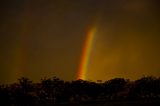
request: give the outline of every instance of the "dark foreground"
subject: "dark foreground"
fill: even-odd
[[[122,78],[117,78],[109,80],[105,82],[96,82],[81,80],[81,79],[73,81],[68,82],[55,77],[51,79],[42,79],[40,83],[34,83],[30,80],[27,78],[21,78],[18,83],[14,83],[9,85],[0,85],[0,106],[160,106],[160,78],[157,78],[150,76],[146,77],[143,77],[135,81],[130,81],[126,79]],[[1,105],[4,104],[6,105]]]
[[[112,102],[98,103],[91,103],[77,104],[53,104],[55,105],[51,104],[45,104],[41,105],[43,104],[39,105],[40,106],[160,106],[160,101],[124,101],[126,102],[122,101],[124,102]]]

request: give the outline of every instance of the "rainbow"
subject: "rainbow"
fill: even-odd
[[[27,50],[28,52],[28,37],[30,29],[30,26],[29,26],[31,23],[32,22],[30,16],[29,18],[29,13],[27,13],[28,8],[26,8],[26,10],[24,12],[25,17],[21,19],[23,20],[19,21],[21,22],[21,29],[19,29],[18,38],[19,38],[19,42],[15,42],[13,45],[13,48],[11,49],[12,51],[12,61],[10,69],[11,70],[10,81],[11,83],[13,80],[17,80],[17,78],[25,77],[24,76],[24,72],[28,71],[27,70],[28,58]]]
[[[86,38],[86,39],[82,52],[82,57],[81,58],[80,65],[77,77],[77,79],[80,79],[85,80],[86,78],[86,72],[87,74],[90,59],[90,55],[92,50],[93,45],[96,31],[96,27],[94,25],[92,28],[91,27],[87,33]]]

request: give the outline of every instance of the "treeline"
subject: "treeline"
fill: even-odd
[[[41,83],[33,83],[32,81],[27,78],[20,78],[17,83],[12,84],[8,85],[1,85],[0,88],[0,105],[2,104],[16,106],[26,106],[51,104],[80,103],[89,103],[100,102],[115,101],[119,101],[140,100],[160,100],[160,78],[156,78],[152,76],[146,76],[148,77],[143,77],[137,80],[133,81],[128,80],[123,78],[116,78],[103,82],[99,81],[95,82],[83,80],[79,80],[71,81],[70,82],[62,80],[56,77],[45,79],[41,79]]]

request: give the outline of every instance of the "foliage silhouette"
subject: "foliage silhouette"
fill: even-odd
[[[82,80],[81,79],[73,81],[65,81],[60,79],[56,77],[46,79],[41,79],[41,83],[34,83],[30,80],[27,78],[21,77],[23,78],[18,79],[18,83],[16,83],[8,85],[1,85],[0,88],[0,98],[1,102],[0,104],[4,104],[6,106],[10,105],[15,106],[29,106],[38,105],[57,104],[72,103],[70,104],[89,103],[101,102],[112,101],[118,101],[139,100],[156,100],[160,101],[160,78],[156,78],[152,76],[146,76],[148,77],[143,77],[135,81],[125,80],[127,79],[121,78],[116,78],[106,81],[103,83],[102,81],[98,82],[94,82],[90,81]]]

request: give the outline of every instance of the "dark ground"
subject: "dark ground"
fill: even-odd
[[[54,104],[50,105],[39,105],[42,106],[160,106],[160,101],[126,101],[128,102],[124,101],[126,102],[122,101],[124,102],[113,102],[99,103],[93,103],[79,104],[58,104],[52,105]]]

